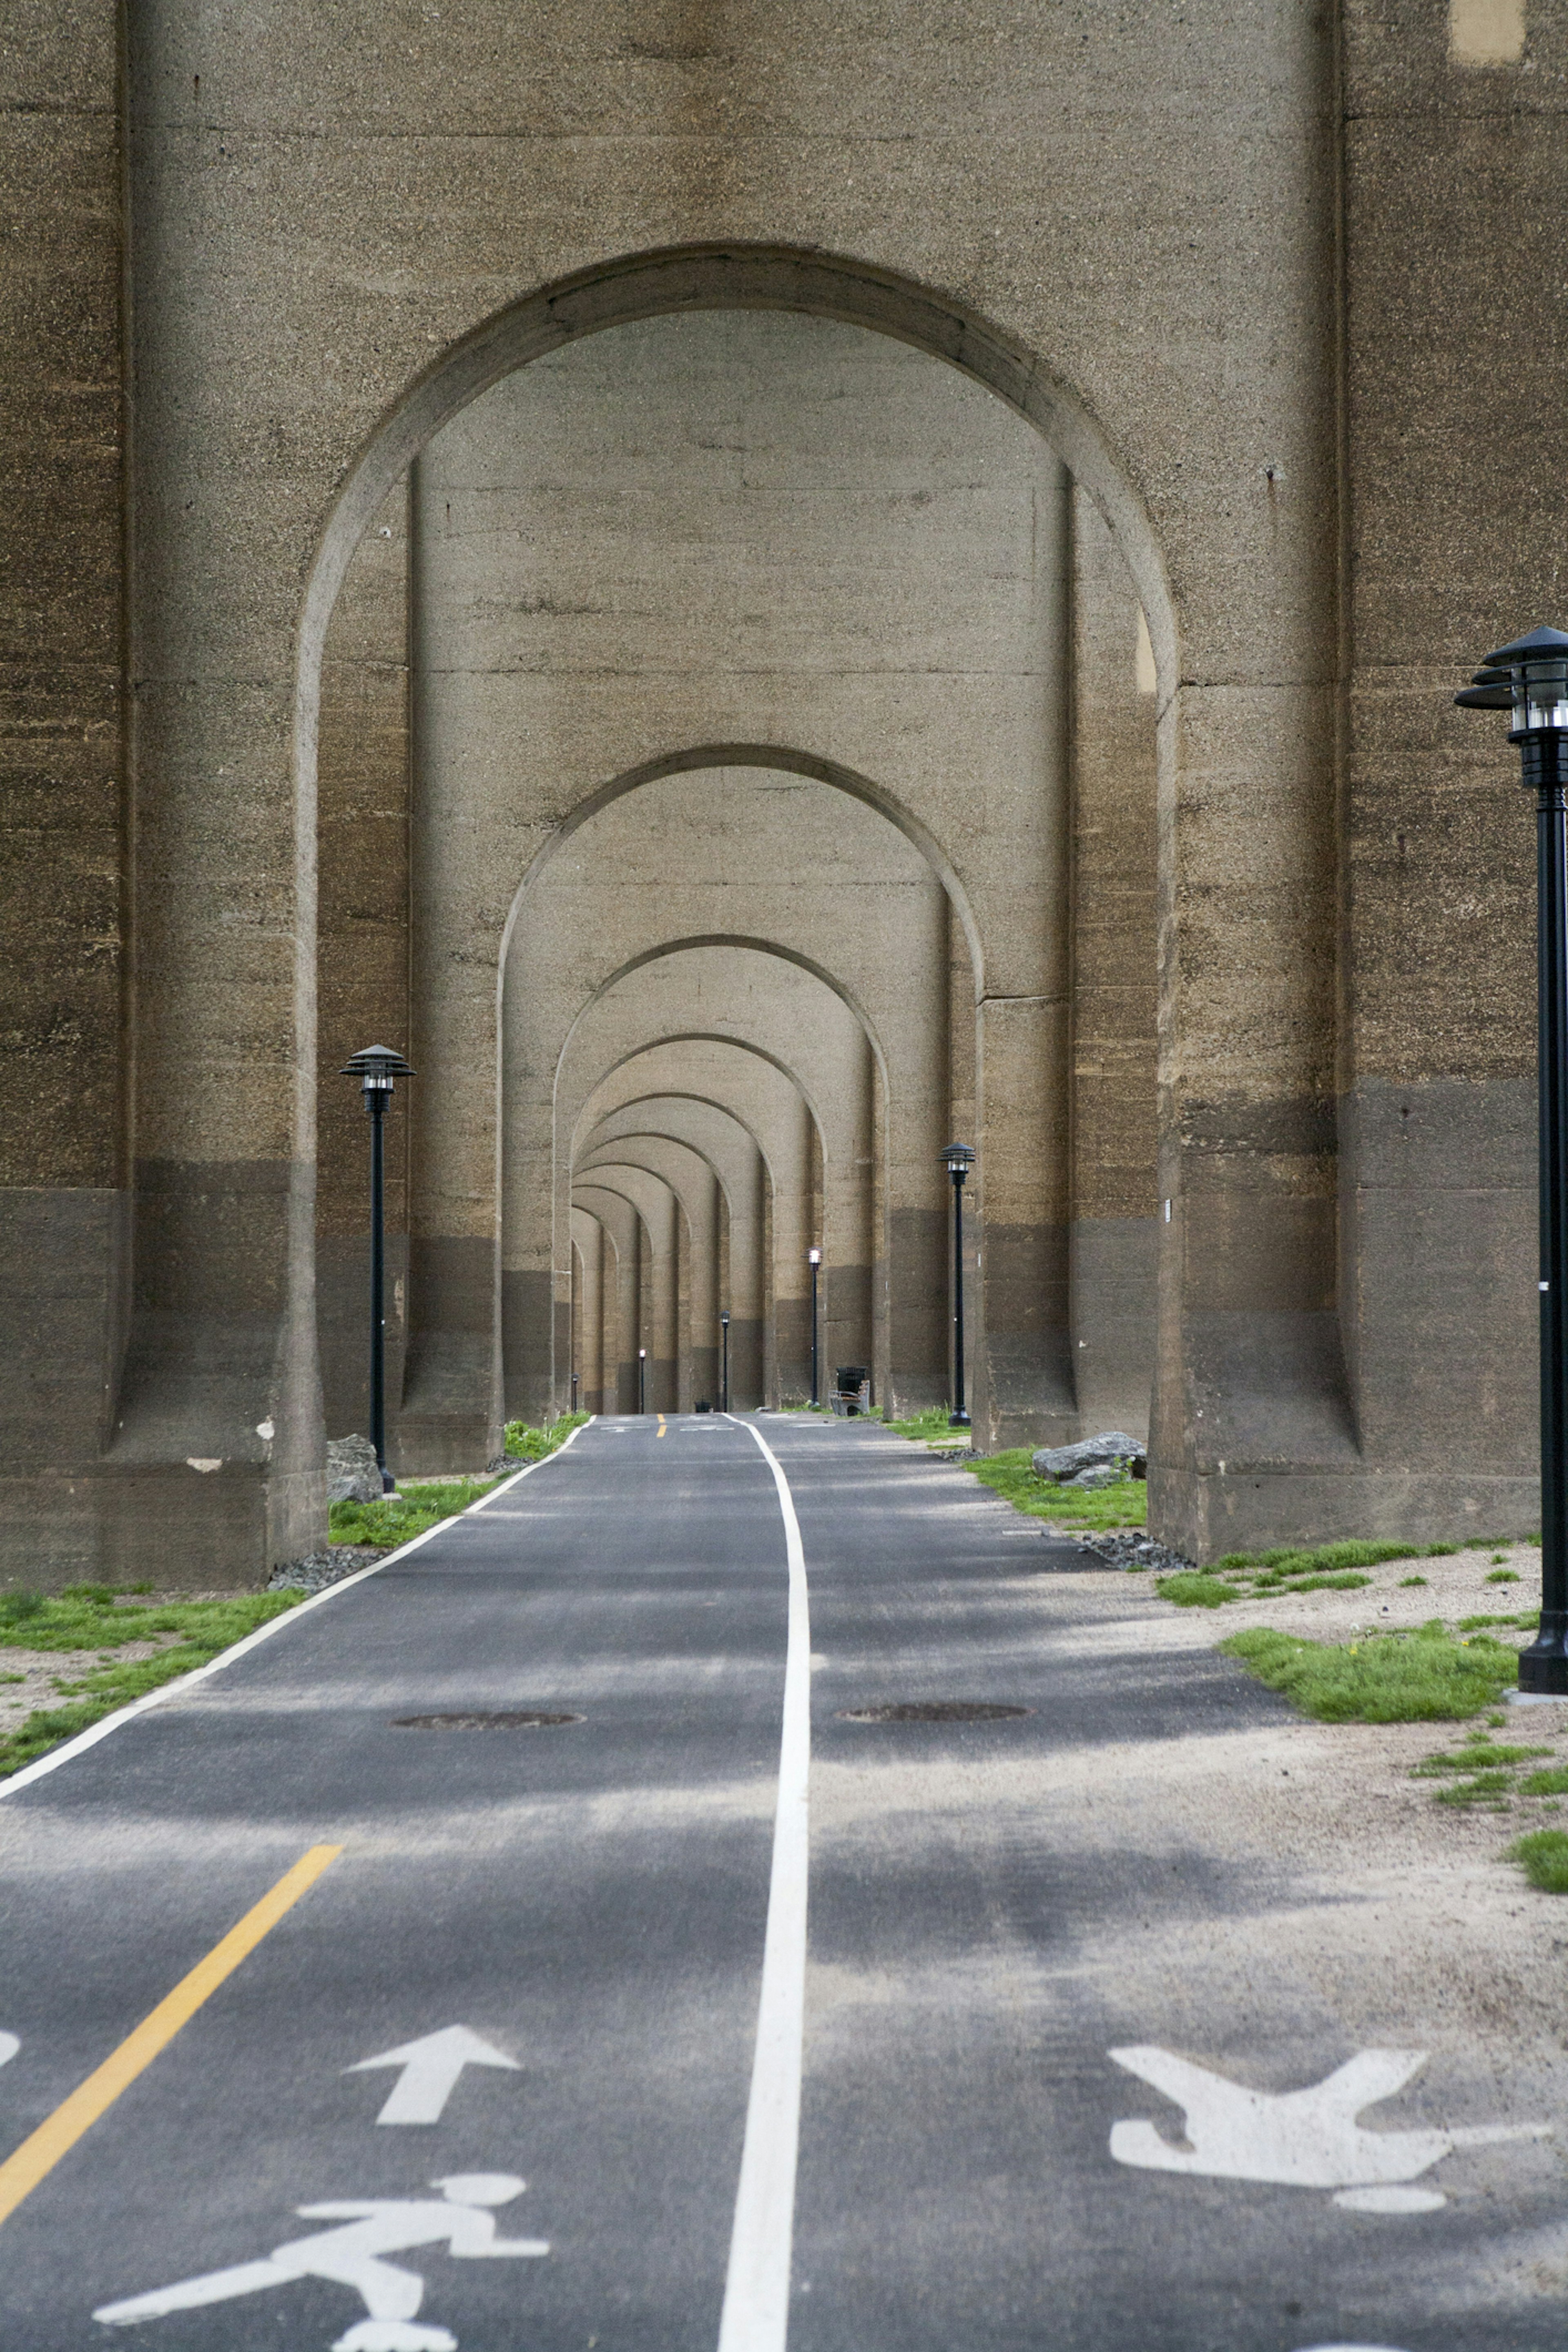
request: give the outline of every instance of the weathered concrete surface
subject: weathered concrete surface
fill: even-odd
[[[689,1259],[689,1235],[684,1234],[680,1202],[672,1185],[652,1171],[606,1150],[583,1173],[583,1181],[597,1192],[610,1192],[625,1200],[638,1216],[640,1258],[636,1330],[630,1335],[629,1359],[644,1367],[640,1401],[649,1412],[679,1412],[681,1385],[690,1386],[689,1362],[681,1363],[679,1309],[683,1257]]]
[[[863,1024],[835,991],[804,967],[757,949],[715,945],[684,949],[652,959],[604,990],[575,1023],[554,1089],[557,1136],[577,1129],[583,1106],[600,1077],[650,1043],[709,1038],[741,1045],[759,1068],[747,1074],[744,1060],[729,1064],[742,1083],[765,1087],[774,1109],[750,1113],[744,1093],[727,1097],[752,1122],[769,1166],[771,1216],[771,1354],[763,1376],[770,1401],[784,1388],[799,1396],[809,1383],[809,1281],[805,1254],[812,1238],[813,1172],[808,1127],[813,1119],[824,1136],[824,1168],[849,1192],[865,1160],[868,1043]],[[521,1189],[516,1207],[522,1216],[539,1214],[538,1189]],[[768,1066],[790,1082],[782,1091],[760,1075]],[[889,1388],[897,1394],[900,1366],[889,1370]],[[509,1256],[518,1230],[508,1214]]]
[[[1550,612],[1563,488],[1542,456],[1558,416],[1565,45],[1561,12],[1534,10],[1521,54],[1481,63],[1429,5],[1107,10],[732,7],[714,40],[676,38],[652,0],[624,20],[571,0],[542,26],[490,0],[436,18],[395,0],[374,25],[265,0],[232,22],[173,0],[116,18],[96,5],[26,17],[6,42],[4,191],[22,226],[5,250],[19,615],[4,648],[25,752],[13,1168],[6,1444],[26,1472],[0,1523],[29,1576],[110,1568],[223,1581],[314,1546],[322,1507],[314,1276],[352,1297],[354,1235],[315,1212],[319,981],[316,775],[344,772],[317,688],[331,614],[353,551],[415,463],[414,644],[410,1054],[479,1081],[413,1142],[407,1409],[428,1442],[479,1444],[498,1426],[495,985],[507,913],[535,856],[616,780],[738,742],[868,793],[917,838],[967,928],[980,1031],[972,1070],[948,1021],[949,1102],[973,1099],[982,1214],[978,1402],[994,1433],[1068,1423],[1079,1401],[1071,1317],[1130,1327],[1141,1216],[1081,1218],[1076,1054],[1108,1000],[1076,1007],[1068,712],[1068,476],[1106,519],[1148,618],[1157,674],[1160,1261],[1151,1497],[1165,1533],[1194,1550],[1427,1514],[1429,1528],[1531,1517],[1528,835],[1497,735],[1445,699],[1487,646]],[[896,1360],[904,1248],[939,1203],[894,1198],[900,1096],[871,1098],[875,1343]],[[564,1215],[540,1286],[558,1358],[570,1297]],[[432,488],[461,446],[498,465],[454,482],[452,530]],[[121,515],[120,384],[137,436]],[[117,693],[131,679],[136,719],[121,752]],[[347,1305],[331,1380],[352,1380]],[[375,962],[397,924],[378,903]]]
[[[674,940],[731,940],[765,946],[825,978],[860,1015],[875,1043],[888,1108],[887,1187],[893,1356],[904,1369],[907,1397],[931,1402],[941,1391],[947,1276],[940,1215],[943,1181],[937,1157],[950,1117],[946,1097],[948,899],[925,856],[880,813],[816,778],[763,766],[708,766],[678,772],[620,795],[573,830],[520,898],[504,969],[502,1097],[508,1184],[513,1198],[544,1202],[556,1132],[556,1076],[574,1020],[617,973],[635,995],[638,963]],[[548,1237],[508,1231],[507,1272],[543,1261]],[[786,1390],[802,1395],[801,1334],[781,1337]],[[798,1321],[803,1277],[793,1268],[780,1298],[785,1323]],[[858,1090],[865,1081],[858,1054],[836,1081]],[[459,1067],[446,1087],[474,1088],[470,1075]],[[830,1178],[836,1188],[855,1180],[835,1162]]]
[[[624,1064],[595,1089],[577,1121],[578,1136],[606,1140],[649,1130],[695,1153],[711,1170],[718,1191],[714,1288],[710,1317],[705,1328],[698,1310],[699,1286],[692,1286],[693,1381],[714,1404],[719,1401],[721,1371],[721,1309],[730,1309],[731,1402],[763,1403],[770,1302],[768,1168],[757,1134],[786,1133],[797,1112],[784,1074],[730,1045],[696,1041],[652,1047]],[[743,1100],[755,1128],[724,1103]]]
[[[1105,521],[1080,491],[1073,502],[1073,748],[1071,1197],[1068,1275],[1072,1391],[1086,1430],[1123,1429],[1146,1437],[1152,1384],[1156,1306],[1157,828],[1154,664],[1147,627],[1131,576]]]
[[[600,1120],[589,1139],[589,1148],[577,1157],[574,1173],[579,1181],[618,1159],[651,1171],[669,1187],[679,1205],[683,1246],[679,1275],[680,1328],[677,1355],[677,1412],[690,1412],[699,1397],[714,1402],[719,1381],[719,1322],[722,1250],[721,1189],[716,1170],[700,1150],[672,1136],[647,1131],[631,1110]],[[574,1346],[578,1295],[575,1260],[573,1288]]]

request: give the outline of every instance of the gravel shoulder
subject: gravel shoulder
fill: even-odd
[[[1321,1885],[1331,1908],[1316,1907],[1291,1923],[1290,1968],[1333,1979],[1336,1998],[1364,2008],[1369,2038],[1402,2009],[1415,2020],[1439,2008],[1493,2042],[1500,2031],[1561,2051],[1568,2021],[1563,1974],[1568,1948],[1568,1899],[1533,1892],[1503,1850],[1525,1828],[1568,1826],[1568,1804],[1521,1799],[1503,1811],[1459,1809],[1435,1801],[1443,1782],[1409,1778],[1421,1759],[1454,1746],[1478,1723],[1323,1724],[1290,1714],[1266,1729],[1093,1751],[1085,1799],[1102,1827],[1115,1815],[1131,1836],[1139,1819],[1159,1818],[1163,1834],[1240,1862],[1264,1857]],[[1066,1629],[1054,1637],[1088,1654],[1137,1658],[1213,1648],[1230,1634],[1258,1625],[1327,1643],[1417,1627],[1437,1617],[1453,1632],[1463,1617],[1521,1612],[1539,1604],[1540,1550],[1523,1544],[1375,1565],[1365,1587],[1180,1609],[1157,1598],[1152,1576],[1120,1570],[1073,1578],[1074,1591],[1101,1593],[1113,1611],[1098,1627]],[[1568,1700],[1558,1706],[1506,1706],[1495,1740],[1551,1749],[1541,1764],[1568,1764]],[[1202,1963],[1247,1975],[1266,1956],[1251,1948],[1257,1926],[1237,1920]],[[1489,1584],[1499,1550],[1520,1583]],[[1183,1964],[1163,1940],[1159,1965]],[[1501,1627],[1499,1636],[1526,1643],[1529,1633]],[[1564,2238],[1562,2278],[1568,2288],[1568,2234]]]

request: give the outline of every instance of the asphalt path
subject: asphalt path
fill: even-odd
[[[21,2148],[135,2031],[308,1853],[313,1876],[159,2049],[32,2184],[0,2228],[0,2343],[36,2352],[117,2344],[174,2352],[1547,2352],[1539,2310],[1485,2285],[1497,2207],[1397,2187],[1383,2207],[1334,2202],[1354,2163],[1310,2115],[1282,2123],[1248,2096],[1312,2086],[1359,2055],[1331,2015],[1265,1981],[1238,2013],[1188,1965],[1163,1979],[1147,1962],[1166,1926],[1290,1913],[1289,1874],[1148,1834],[1052,1829],[1100,1749],[1222,1738],[1272,1720],[1282,1704],[1213,1654],[1096,1648],[1120,1603],[1085,1560],[949,1468],[874,1426],[717,1416],[595,1423],[526,1478],[4,1798],[0,2080],[0,2150]],[[806,1885],[791,1861],[780,1748],[791,1637],[790,1504],[810,1598],[809,1959],[788,1921]],[[1154,2084],[1165,2059],[1220,2078],[1210,2119]],[[1552,2217],[1534,2175],[1509,2209],[1510,2227]],[[1431,2126],[1417,2088],[1368,2122]],[[769,2308],[769,2263],[793,2290]]]

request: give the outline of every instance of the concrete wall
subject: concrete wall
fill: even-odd
[[[324,1506],[314,1283],[338,1244],[341,1297],[353,1284],[346,1129],[318,1243],[318,1015],[324,991],[347,1013],[344,826],[319,959],[317,852],[348,771],[319,686],[339,588],[413,464],[410,978],[411,1157],[407,1421],[430,1445],[489,1444],[499,1424],[496,982],[507,916],[537,855],[616,781],[736,744],[855,786],[919,841],[966,926],[977,1014],[972,1072],[948,1006],[949,1103],[973,1098],[983,1234],[976,1412],[989,1437],[1075,1425],[1103,1318],[1092,1261],[1087,1048],[1112,1029],[1087,910],[1147,883],[1092,868],[1081,714],[1092,699],[1073,483],[1107,523],[1148,622],[1155,661],[1158,1258],[1151,1506],[1164,1534],[1199,1553],[1270,1536],[1520,1524],[1531,1518],[1529,832],[1499,729],[1447,706],[1477,655],[1553,610],[1563,488],[1546,455],[1560,411],[1565,20],[1538,6],[1518,56],[1453,47],[1438,0],[1313,11],[1267,0],[1160,9],[730,7],[720,41],[675,39],[660,0],[531,16],[489,0],[437,15],[392,0],[374,25],[282,0],[225,14],[159,1],[117,14],[90,1],[22,21],[5,48],[6,547],[20,587],[5,647],[19,971],[9,999],[5,1575],[129,1572],[242,1583],[320,1540]],[[898,1354],[897,1103],[872,1097],[873,1324]],[[374,964],[399,919],[377,898]],[[351,1408],[348,1339],[331,1378]]]

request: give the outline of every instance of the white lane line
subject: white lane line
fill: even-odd
[[[788,1483],[780,1463],[753,1423],[740,1423],[753,1437],[773,1474],[784,1528],[788,1572],[788,1624],[774,1837],[754,2058],[719,2342],[718,2352],[784,2352],[787,2334],[802,2072],[808,1875],[808,1789],[810,1757],[810,1645],[807,1585],[801,1534]]]
[[[518,1482],[559,1457],[595,1417],[591,1416],[551,1454],[528,1465],[459,1513],[426,1529],[387,1554],[279,1614],[201,1667],[175,1678],[100,1721],[0,1784],[0,1801],[88,1749],[133,1718],[221,1671],[313,1610],[391,1565],[513,1488]]]

